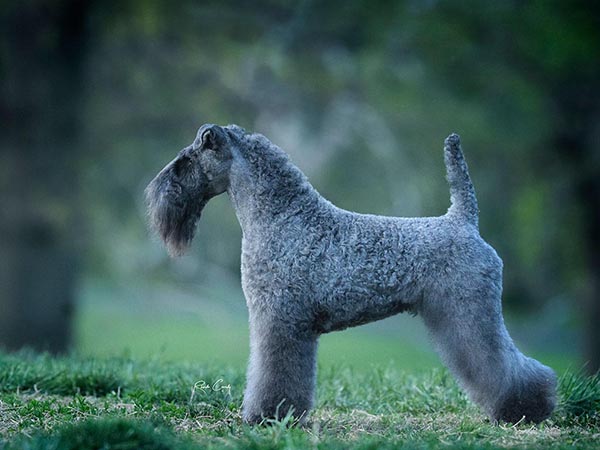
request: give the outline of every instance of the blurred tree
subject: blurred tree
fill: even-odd
[[[577,300],[579,312],[584,322],[587,369],[593,373],[600,369],[600,201],[600,9],[600,2],[574,1],[549,1],[488,3],[441,1],[425,13],[424,20],[414,22],[421,26],[413,36],[427,36],[424,40],[415,39],[415,48],[420,50],[426,64],[448,88],[480,101],[493,100],[495,110],[508,112],[498,120],[508,133],[518,133],[524,126],[515,122],[515,117],[527,117],[523,112],[509,112],[516,104],[533,110],[540,97],[543,105],[537,112],[546,124],[538,126],[542,132],[526,149],[526,155],[517,155],[513,149],[506,149],[515,159],[515,170],[526,176],[523,184],[514,195],[516,205],[532,192],[543,192],[542,186],[549,186],[558,202],[547,205],[539,195],[531,201],[526,200],[528,220],[521,222],[525,228],[518,232],[552,248],[551,252],[526,253],[532,246],[520,242],[521,261],[517,261],[521,270],[513,272],[521,279],[510,280],[508,291],[528,284],[529,290],[517,290],[518,300],[541,306],[550,287],[555,291],[567,285]],[[540,274],[544,275],[541,283],[533,282]],[[554,220],[558,227],[552,229]]]
[[[82,231],[79,218],[79,164],[80,145],[83,60],[86,47],[85,21],[87,1],[49,1],[3,2],[0,7],[0,73],[1,79],[0,114],[3,130],[1,135],[0,176],[0,286],[0,345],[12,350],[24,347],[60,352],[67,350],[71,337],[71,320],[82,249]]]
[[[537,83],[545,85],[557,114],[558,121],[553,124],[553,134],[548,146],[556,153],[558,166],[552,171],[552,175],[569,178],[570,200],[573,204],[559,210],[565,229],[574,223],[575,228],[565,235],[564,245],[572,246],[573,230],[582,242],[582,268],[583,289],[578,289],[586,328],[586,358],[589,362],[588,371],[593,372],[600,371],[600,265],[600,8],[600,2],[568,2],[559,4],[550,10],[542,23],[536,22],[537,11],[530,11],[532,28],[537,23],[532,40],[533,44],[527,53]]]

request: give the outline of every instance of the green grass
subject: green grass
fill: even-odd
[[[186,286],[175,288],[157,283],[150,288],[145,284],[138,285],[110,283],[100,280],[88,280],[84,284],[78,305],[75,330],[76,352],[86,356],[107,357],[117,354],[125,354],[144,359],[158,357],[166,361],[201,361],[213,364],[225,364],[242,369],[247,363],[249,349],[247,315],[242,290],[220,286],[207,292],[197,286]],[[368,368],[372,365],[393,364],[398,368],[418,371],[442,367],[428,340],[425,328],[419,320],[409,316],[397,316],[387,321],[387,331],[382,333],[380,323],[323,336],[320,340],[319,363],[325,367],[342,364]]]
[[[230,280],[218,280],[214,286],[152,282],[135,279],[120,283],[97,279],[86,279],[82,286],[77,310],[75,336],[77,353],[85,356],[104,357],[120,354],[127,354],[135,358],[159,358],[165,361],[195,361],[210,364],[226,364],[241,370],[245,367],[248,356],[248,329],[245,302],[239,285]],[[441,368],[440,360],[434,351],[421,319],[404,314],[364,326],[321,336],[318,356],[320,365],[324,368],[346,365],[358,370],[369,370],[373,366],[387,365],[401,371],[415,374]],[[528,342],[516,342],[523,351],[555,369],[559,373],[582,364],[572,353],[544,353],[527,346]]]
[[[237,322],[222,324],[218,322],[208,323],[181,318],[127,317],[114,312],[106,317],[96,312],[80,318],[77,351],[82,355],[105,357],[112,355],[126,353],[139,358],[159,357],[164,360],[175,361],[184,361],[189,360],[231,365],[241,368],[245,367],[248,357],[248,327],[246,323]],[[439,359],[427,341],[419,342],[415,345],[401,341],[399,337],[380,335],[364,329],[354,329],[323,336],[320,340],[319,351],[319,362],[324,366],[346,364],[356,367],[366,367],[391,363],[399,368],[417,371],[442,367]],[[102,330],[100,337],[97,330]]]
[[[435,369],[412,375],[389,365],[357,370],[347,366],[320,367],[316,408],[307,427],[289,427],[291,421],[289,417],[262,427],[250,427],[241,423],[240,414],[244,383],[243,369],[226,367],[216,363],[199,365],[167,362],[160,358],[145,360],[122,358],[53,357],[26,353],[12,355],[0,354],[0,449],[113,449],[289,448],[512,448],[600,448],[600,378],[564,373],[560,381],[560,402],[554,415],[541,425],[493,425],[463,395],[446,371]]]

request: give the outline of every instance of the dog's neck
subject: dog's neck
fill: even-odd
[[[243,150],[234,150],[234,157],[230,173],[230,182],[228,193],[231,199],[241,226],[244,233],[256,228],[270,226],[279,221],[302,214],[313,214],[315,209],[319,207],[322,198],[310,184],[304,174],[294,165],[290,162],[288,155],[261,135],[248,135],[243,138],[248,140],[247,145],[240,146]]]

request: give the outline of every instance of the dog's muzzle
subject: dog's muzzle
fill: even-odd
[[[195,233],[197,223],[201,216],[202,210],[208,200],[207,178],[203,174],[187,155],[181,155],[170,163],[153,179],[145,190],[150,228],[162,239],[169,252],[172,256],[178,256],[184,253],[190,245]]]

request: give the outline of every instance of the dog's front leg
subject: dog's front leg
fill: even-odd
[[[243,421],[250,423],[258,423],[265,419],[281,419],[292,409],[293,416],[303,422],[313,405],[316,375],[317,336],[300,331],[278,312],[272,309],[252,308],[250,312],[250,357],[247,375],[247,383],[243,405]]]

